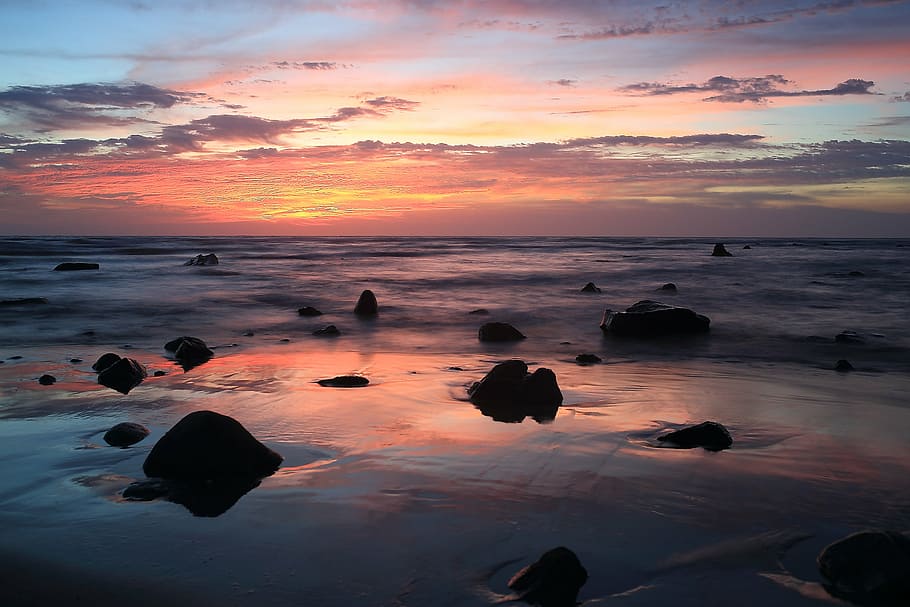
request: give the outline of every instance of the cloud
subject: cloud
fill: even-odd
[[[910,90],[902,95],[894,96],[891,99],[892,102],[910,102]]]
[[[391,110],[404,111],[414,111],[421,103],[396,97],[386,96],[382,96],[364,101],[364,103],[379,111],[387,111]]]
[[[558,80],[548,82],[553,85],[567,87],[575,87],[579,81],[572,79],[560,79]]]
[[[646,96],[655,96],[694,93],[718,93],[704,98],[705,101],[728,102],[740,103],[748,101],[756,103],[766,102],[769,98],[790,97],[861,95],[876,94],[869,90],[875,85],[873,81],[858,79],[849,79],[829,89],[807,90],[787,90],[780,88],[794,83],[780,75],[773,74],[759,77],[743,78],[733,78],[725,76],[716,76],[700,84],[693,83],[681,85],[675,85],[663,83],[647,82],[636,83],[620,87],[621,92]]]
[[[307,70],[324,71],[338,69],[344,67],[335,62],[321,61],[285,61],[274,61],[270,65],[283,70],[289,69],[298,70]]]

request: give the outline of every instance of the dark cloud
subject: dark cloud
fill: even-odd
[[[396,97],[386,96],[382,96],[364,101],[370,107],[382,112],[391,110],[404,111],[414,111],[421,103]]]
[[[749,134],[736,134],[723,133],[719,134],[697,134],[682,136],[659,137],[643,136],[609,136],[593,138],[581,138],[570,140],[566,144],[573,146],[600,145],[673,145],[706,146],[713,145],[729,147],[750,144],[760,141],[765,138],[761,135]]]
[[[560,80],[550,81],[550,84],[566,87],[572,87],[576,86],[578,81],[573,79],[558,79]]]
[[[269,64],[280,69],[309,70],[323,71],[339,69],[342,66],[334,62],[320,61],[277,61]]]
[[[622,92],[649,96],[670,95],[688,93],[717,93],[704,98],[705,101],[730,102],[740,103],[748,101],[759,103],[776,97],[830,96],[875,94],[870,90],[875,82],[861,79],[849,79],[829,89],[809,90],[787,90],[780,88],[793,83],[780,75],[773,74],[760,77],[744,78],[733,78],[725,76],[716,76],[703,83],[695,84],[676,85],[661,83],[645,82],[628,85],[620,88]]]

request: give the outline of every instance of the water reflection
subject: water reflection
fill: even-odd
[[[204,517],[216,517],[223,514],[236,504],[241,497],[260,485],[262,479],[258,477],[235,476],[208,480],[200,480],[150,479],[133,483],[124,490],[123,497],[130,501],[149,501],[160,498],[182,505],[195,516]]]

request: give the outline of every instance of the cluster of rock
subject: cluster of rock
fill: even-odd
[[[214,356],[214,352],[206,345],[204,341],[198,338],[190,336],[182,336],[169,341],[164,345],[164,349],[169,352],[173,353],[175,359],[182,367],[185,371],[195,367],[209,360]]]
[[[469,399],[484,414],[498,421],[517,423],[523,421],[525,417],[530,416],[540,423],[554,419],[563,397],[554,372],[547,368],[540,368],[529,374],[527,363],[520,360],[508,360],[494,366],[483,379],[473,384],[468,390]]]
[[[99,357],[92,367],[98,374],[98,383],[122,393],[127,394],[148,376],[145,366],[134,359],[120,356],[114,353],[106,353]]]
[[[213,253],[207,254],[199,254],[184,263],[185,266],[204,266],[219,265],[219,258]]]

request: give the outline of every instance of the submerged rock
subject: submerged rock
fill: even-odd
[[[750,250],[752,248],[751,245],[746,245],[742,247],[744,248],[742,249],[746,250]]]
[[[587,572],[574,552],[564,547],[558,547],[544,553],[538,560],[517,572],[508,582],[508,586],[517,593],[521,600],[532,605],[538,605],[542,607],[575,607],[578,593],[589,577]]]
[[[845,359],[841,359],[836,362],[834,369],[839,372],[846,372],[854,370],[853,365],[849,361]]]
[[[341,334],[340,330],[334,325],[329,325],[325,327],[314,331],[313,330],[313,335],[318,336],[336,337]]]
[[[11,306],[34,305],[39,305],[48,304],[48,299],[41,297],[32,297],[30,298],[20,298],[16,299],[0,300],[0,306]]]
[[[910,605],[910,538],[896,531],[882,530],[869,530],[852,534],[825,547],[817,558],[818,570],[829,582],[824,586],[833,596],[861,604],[865,603],[895,605]]]
[[[486,415],[497,421],[516,423],[521,422],[527,415],[539,422],[553,420],[563,399],[554,371],[546,368],[538,368],[532,375],[528,371],[527,364],[520,360],[510,360],[495,365],[482,380],[473,384],[468,390],[469,399]]]
[[[527,337],[510,324],[499,322],[490,322],[483,325],[479,328],[478,337],[480,341],[489,342],[495,342],[518,341]]]
[[[591,364],[598,363],[602,362],[602,358],[596,355],[592,354],[580,354],[576,356],[575,361],[580,364]]]
[[[188,370],[209,360],[214,356],[214,352],[208,348],[204,341],[198,338],[190,336],[182,336],[168,342],[164,346],[165,350],[173,353],[176,360],[180,363],[184,370]]]
[[[115,363],[121,358],[118,354],[109,352],[100,356],[92,366],[92,369],[97,372],[101,371]]]
[[[727,429],[719,423],[711,421],[707,421],[700,424],[684,428],[659,437],[658,441],[671,443],[675,446],[682,448],[690,448],[701,447],[710,451],[718,451],[732,447],[733,440]]]
[[[665,284],[661,286],[658,290],[668,292],[676,293],[677,291],[677,286],[673,283],[665,283]]]
[[[200,254],[184,263],[185,266],[200,266],[219,265],[219,258],[213,253],[208,254]]]
[[[54,384],[57,380],[55,376],[48,374],[41,375],[38,380],[38,383],[45,386]]]
[[[191,413],[184,417],[157,442],[144,462],[143,469],[147,476],[165,478],[195,480],[210,480],[225,477],[254,477],[259,478],[273,474],[283,460],[282,456],[267,447],[256,439],[234,418],[204,410]]]
[[[305,306],[298,309],[298,315],[306,317],[312,317],[322,315],[322,312],[315,308],[310,306]]]
[[[327,387],[338,387],[342,388],[361,387],[365,386],[369,384],[369,379],[365,377],[353,375],[344,375],[327,379],[323,379],[316,381],[319,385]]]
[[[710,323],[710,319],[687,308],[673,306],[650,300],[644,300],[638,302],[623,312],[614,312],[609,309],[605,311],[600,327],[604,331],[619,336],[649,337],[680,333],[693,333],[708,332]]]
[[[593,282],[588,282],[581,290],[581,292],[588,293],[598,293],[602,290],[596,286]]]
[[[468,314],[473,315],[487,315],[490,313],[487,309],[483,308],[480,308],[469,311]]]
[[[730,252],[726,250],[724,243],[715,243],[711,256],[725,257],[732,256]]]
[[[128,394],[131,390],[140,384],[147,376],[147,371],[145,367],[134,359],[124,357],[119,359],[112,364],[104,368],[99,372],[98,379],[98,383],[116,390],[124,394]]]
[[[108,430],[103,436],[103,440],[111,446],[122,447],[128,447],[141,441],[151,433],[147,428],[141,424],[130,422],[123,422],[117,424]]]
[[[866,340],[863,336],[853,331],[843,331],[836,335],[834,339],[836,343],[857,344],[864,344]]]
[[[92,270],[100,269],[100,265],[98,263],[80,262],[65,262],[57,265],[54,269],[54,271],[69,271]]]
[[[362,292],[354,308],[354,313],[359,316],[374,316],[378,314],[378,303],[374,293],[368,289]]]

